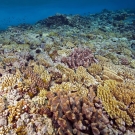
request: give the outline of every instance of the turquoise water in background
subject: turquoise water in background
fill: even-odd
[[[56,13],[67,14],[75,14],[94,13],[99,12],[104,9],[113,10],[126,9],[126,8],[135,10],[135,0],[21,0],[23,1],[17,0],[0,0],[0,30],[3,30],[9,27],[9,26],[13,26],[24,23],[33,24],[37,22],[37,21],[48,17],[49,16],[55,15]]]

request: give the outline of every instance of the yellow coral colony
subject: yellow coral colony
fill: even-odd
[[[119,82],[119,84],[114,80],[106,80],[103,85],[101,84],[98,86],[97,95],[101,100],[103,104],[105,109],[111,118],[115,120],[115,122],[119,125],[120,123],[118,122],[122,121],[121,124],[123,121],[126,125],[131,126],[133,123],[133,117],[129,112],[131,109],[133,113],[133,109],[132,106],[133,105],[129,106],[132,101],[130,100],[135,99],[135,90],[131,90],[127,88],[129,87],[125,87],[124,83],[120,84]]]
[[[103,68],[103,75],[102,76],[103,80],[107,80],[110,79],[115,80],[119,82],[123,82],[123,78],[117,75],[117,73],[112,70],[108,69],[110,68],[104,67]]]
[[[88,73],[86,69],[82,66],[78,67],[75,72],[74,70],[73,70],[69,68],[65,67],[64,66],[59,64],[59,65],[56,66],[58,70],[59,69],[62,73],[63,74],[65,74],[68,78],[71,83],[78,82],[76,83],[84,84],[86,86],[94,85],[98,83],[94,77]]]
[[[50,84],[49,83],[51,79],[51,77],[47,70],[45,70],[44,66],[40,65],[38,65],[34,64],[34,72],[40,75],[40,77],[46,84]]]
[[[6,90],[4,91],[8,90],[17,83],[21,84],[20,83],[20,80],[21,74],[19,70],[17,70],[15,75],[11,74],[7,74],[1,77],[3,78],[0,79],[1,83],[0,90]]]

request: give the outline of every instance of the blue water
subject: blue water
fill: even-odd
[[[5,29],[12,25],[17,25],[23,23],[33,24],[39,20],[55,14],[57,13],[68,14],[74,14],[93,13],[99,12],[103,9],[115,10],[128,8],[131,9],[135,9],[135,0],[21,0],[23,1],[17,0],[0,0],[0,30],[3,29]]]

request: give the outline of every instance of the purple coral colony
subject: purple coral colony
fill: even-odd
[[[0,135],[135,135],[135,19],[134,21],[135,12],[129,10],[113,11],[104,10],[100,13],[90,14],[84,16],[76,15],[69,15],[57,14],[46,19],[38,21],[36,24],[32,25],[23,24],[15,27],[10,27],[5,31],[0,31]]]

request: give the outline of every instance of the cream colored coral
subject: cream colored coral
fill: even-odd
[[[135,68],[135,60],[133,60],[130,62],[130,66],[133,68]]]
[[[60,64],[56,65],[56,67],[61,73],[66,75],[70,82],[74,82],[75,78],[75,74],[74,70],[71,69]]]
[[[4,112],[5,106],[5,104],[4,97],[0,96],[0,114],[3,110]]]
[[[60,56],[65,57],[69,56],[70,55],[72,50],[70,49],[61,49],[63,50],[58,50],[57,52]]]
[[[10,57],[3,58],[2,61],[4,63],[12,63],[16,61],[19,61],[17,60],[19,59],[14,56],[8,56]]]
[[[68,93],[76,92],[82,96],[86,96],[88,93],[88,89],[81,85],[82,84],[77,83],[77,82],[73,84],[74,83],[68,82],[62,82],[62,84],[56,84],[51,87],[50,90],[54,92],[63,91],[70,92]]]
[[[67,47],[70,48],[74,48],[75,46],[72,42],[68,41],[66,44]]]
[[[14,119],[18,119],[20,116],[22,112],[23,106],[24,108],[24,102],[25,104],[24,100],[20,100],[20,102],[19,100],[15,106],[10,106],[9,104],[8,109],[10,115],[8,117],[8,122],[11,123]]]
[[[17,70],[15,75],[11,74],[4,74],[6,75],[2,76],[0,81],[1,81],[0,91],[1,90],[9,90],[14,86],[16,85],[14,84],[21,83],[20,81],[21,75],[20,71],[18,70]]]
[[[2,80],[0,88],[0,90],[7,90],[11,89],[12,86],[14,86],[17,80],[17,79],[14,75],[10,74],[7,74],[5,75],[1,78]]]
[[[100,55],[96,55],[95,57],[97,58],[99,62],[103,64],[111,60],[109,60],[109,59]]]
[[[41,89],[38,95],[33,98],[32,97],[32,101],[38,104],[43,105],[46,103],[46,98],[47,100],[46,93],[47,95],[47,90],[43,89]]]
[[[84,86],[96,85],[98,83],[94,77],[88,73],[86,69],[82,66],[78,67],[75,72],[73,69],[72,69],[65,67],[64,66],[59,64],[59,65],[56,66],[58,70],[59,69],[62,73],[63,74],[64,74],[68,77],[70,82],[72,83],[76,82],[82,84],[86,85]]]
[[[49,89],[54,92],[63,91],[78,91],[78,88],[75,86],[77,85],[75,85],[70,82],[62,82],[62,84],[55,84]]]
[[[93,75],[97,75],[101,74],[102,70],[102,68],[101,64],[97,63],[92,63],[90,67],[88,67],[88,72]]]
[[[35,73],[39,74],[41,79],[46,83],[49,83],[51,79],[51,77],[48,71],[46,70],[45,70],[44,66],[40,65],[38,65],[34,64],[34,68],[33,69]]]
[[[114,80],[121,82],[123,82],[123,78],[117,75],[117,73],[112,70],[111,70],[108,68],[104,66],[103,69],[103,75],[102,76],[103,80],[111,79]]]
[[[47,131],[48,135],[56,135],[54,133],[54,129],[52,125],[52,120],[45,115],[44,117],[45,123],[45,124],[47,127]]]
[[[98,83],[95,78],[86,71],[86,70],[87,69],[82,66],[81,66],[77,68],[76,71],[76,79],[75,79],[78,83],[82,83],[87,86],[94,85],[98,84]]]
[[[124,55],[131,56],[132,54],[132,53],[129,49],[125,48],[124,47],[122,53],[123,51]]]
[[[37,104],[41,105],[45,105],[46,101],[47,98],[45,97],[34,96],[36,97],[32,98],[32,101]]]

